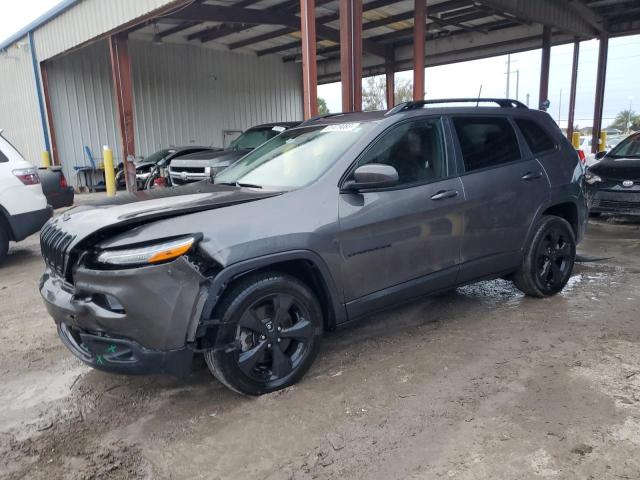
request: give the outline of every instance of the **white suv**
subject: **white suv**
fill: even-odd
[[[47,200],[43,194],[37,168],[23,159],[19,152],[2,136],[0,131],[0,262],[7,256],[9,241],[20,241],[39,230],[52,215],[52,210],[47,204]]]

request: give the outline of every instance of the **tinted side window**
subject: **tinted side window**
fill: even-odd
[[[0,150],[0,163],[8,162],[8,159],[4,153]]]
[[[522,133],[531,151],[535,154],[555,149],[557,148],[556,142],[553,139],[538,123],[534,121],[525,119],[516,119],[515,122]]]
[[[393,166],[398,172],[400,184],[422,183],[446,177],[446,160],[444,143],[440,119],[423,119],[400,124],[385,134],[373,146],[359,161],[360,166],[365,164],[376,163]]]
[[[453,121],[461,147],[466,172],[490,167],[518,160],[521,158],[518,142],[514,129],[506,118],[492,117],[454,117]]]

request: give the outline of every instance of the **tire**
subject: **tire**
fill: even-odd
[[[576,256],[576,244],[573,229],[565,219],[554,216],[543,216],[536,226],[532,240],[526,250],[520,266],[514,275],[512,280],[516,287],[528,296],[541,298],[555,295],[563,289],[571,276]]]
[[[8,233],[5,227],[4,227],[0,221],[0,263],[2,263],[6,257],[8,253],[9,243],[9,238]]]
[[[294,277],[278,272],[264,272],[249,275],[239,280],[223,297],[213,313],[213,318],[220,319],[222,323],[217,336],[215,348],[205,352],[205,360],[212,374],[222,383],[236,392],[247,395],[259,395],[272,392],[289,386],[297,382],[308,370],[316,357],[323,328],[323,316],[318,300],[306,285]]]

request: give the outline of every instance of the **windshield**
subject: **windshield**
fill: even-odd
[[[367,123],[363,124],[351,123],[293,129],[283,133],[251,152],[215,178],[215,183],[221,183],[263,188],[288,190],[305,186],[318,178],[352,145],[366,132],[373,128],[373,124]]]
[[[248,130],[242,134],[230,144],[230,148],[238,150],[241,149],[254,149],[276,136],[283,131],[284,127],[279,127],[274,127]]]
[[[164,149],[153,153],[143,159],[143,161],[147,162],[154,163],[154,164],[158,162],[168,155],[171,151],[170,149]]]
[[[614,148],[611,151],[607,156],[611,158],[640,158],[640,135],[634,135],[621,142]]]

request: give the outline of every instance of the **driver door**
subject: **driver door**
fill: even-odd
[[[344,294],[350,316],[357,316],[396,300],[402,300],[449,287],[455,283],[461,254],[462,210],[464,194],[460,180],[447,160],[454,157],[443,133],[445,128],[440,118],[422,117],[395,125],[373,143],[358,162],[358,166],[373,163],[391,165],[398,171],[399,181],[394,187],[353,193],[341,193],[339,201],[340,232],[339,236],[340,252],[342,256]]]

